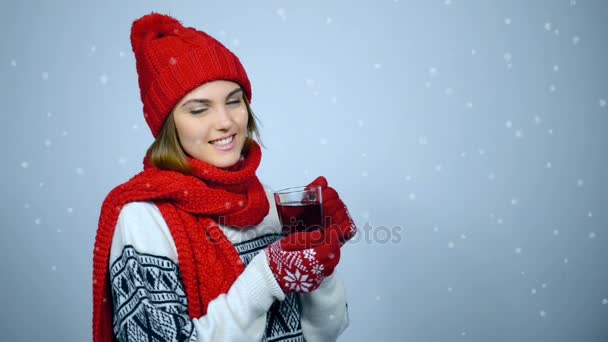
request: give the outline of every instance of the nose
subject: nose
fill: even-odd
[[[224,105],[225,106],[220,106],[216,113],[217,113],[216,128],[219,130],[229,130],[233,122],[231,114],[228,108]]]

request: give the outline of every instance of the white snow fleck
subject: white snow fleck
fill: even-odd
[[[82,168],[78,167],[78,169],[77,167],[75,171],[76,173],[77,174],[84,174],[84,170]]]
[[[542,310],[541,311],[540,309],[539,314],[541,317],[545,317],[546,315],[546,311]]]
[[[599,99],[598,103],[600,107],[606,107],[607,103],[608,102],[604,99]]]
[[[558,234],[559,236],[559,230],[553,230],[553,234],[557,236]]]
[[[35,222],[36,225],[39,225],[41,223],[41,219],[40,218],[36,218],[34,222]]]
[[[42,72],[41,76],[43,80],[47,80],[49,77],[49,76],[48,72]]]
[[[512,127],[512,123],[511,121],[507,121],[505,124],[505,125],[507,128],[511,128]]]
[[[46,147],[50,147],[52,144],[51,140],[47,139],[45,141],[45,145]]]
[[[577,181],[577,185],[578,187],[582,187],[584,185],[584,181],[582,179],[578,179]]]
[[[504,23],[507,25],[510,25],[511,23],[511,18],[508,18],[508,17],[504,19]]]
[[[380,63],[374,63],[373,66],[375,69],[380,69],[382,66],[382,64]]]
[[[572,41],[573,45],[577,45],[580,41],[580,37],[576,36],[575,35],[572,39]]]
[[[415,200],[416,198],[416,197],[415,193],[410,193],[409,195],[409,199],[411,200]]]
[[[518,248],[520,247],[516,248],[515,249],[515,253],[517,254],[521,254],[522,250],[522,248]]]
[[[595,232],[590,232],[588,235],[588,236],[590,239],[594,239],[596,236]]]
[[[552,28],[552,24],[550,22],[546,22],[544,25],[545,30],[547,31],[551,31]]]
[[[96,46],[94,45],[92,45],[90,49],[92,50],[90,51],[94,53],[96,50]]]
[[[27,168],[29,167],[29,163],[26,161],[25,161],[21,163],[21,167],[23,168]]]
[[[324,145],[327,144],[327,139],[322,137],[321,139],[320,137],[320,143]]]
[[[454,242],[450,241],[449,243],[448,241],[448,248],[454,248],[455,245]]]
[[[608,303],[608,298],[603,298],[601,303],[604,305],[607,305]]]
[[[282,21],[286,21],[286,14],[285,9],[281,8],[280,8],[276,10],[276,14],[280,17]]]
[[[495,178],[495,174],[493,173],[489,173],[488,175],[488,179],[490,180],[494,180]]]
[[[428,143],[428,141],[426,137],[420,137],[419,140],[419,144],[422,145],[427,145]]]
[[[552,163],[551,162],[547,162],[546,165],[547,168],[552,168]]]
[[[16,60],[12,59],[14,60],[11,60],[11,66],[15,67],[17,65]]]

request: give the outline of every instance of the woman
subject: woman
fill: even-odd
[[[131,42],[135,56],[145,119],[155,138],[144,159],[144,170],[110,192],[103,203],[95,243],[93,281],[93,341],[216,341],[334,341],[349,323],[343,283],[334,271],[340,259],[340,247],[355,234],[356,228],[344,204],[322,176],[308,186],[322,186],[327,221],[323,231],[284,234],[279,223],[271,190],[261,183],[255,173],[261,159],[261,147],[252,137],[260,138],[255,119],[249,106],[251,86],[240,60],[219,42],[205,33],[182,25],[172,17],[152,12],[135,21],[131,33]]]

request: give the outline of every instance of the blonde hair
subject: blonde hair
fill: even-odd
[[[187,160],[188,157],[180,144],[174,119],[174,112],[171,111],[157,137],[148,149],[146,154],[150,157],[151,164],[160,169],[177,171],[186,174],[190,174],[193,167]],[[266,147],[262,143],[258,127],[258,119],[250,108],[249,102],[245,94],[242,95],[248,112],[247,137],[243,149],[243,153],[246,154],[253,143],[253,136],[255,135],[257,141],[262,147]]]

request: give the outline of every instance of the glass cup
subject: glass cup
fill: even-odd
[[[300,231],[312,231],[322,229],[323,225],[322,190],[321,186],[317,186],[306,189],[306,186],[301,186],[283,189],[274,192],[274,197],[279,218],[282,226],[282,230],[284,234],[289,234]]]

